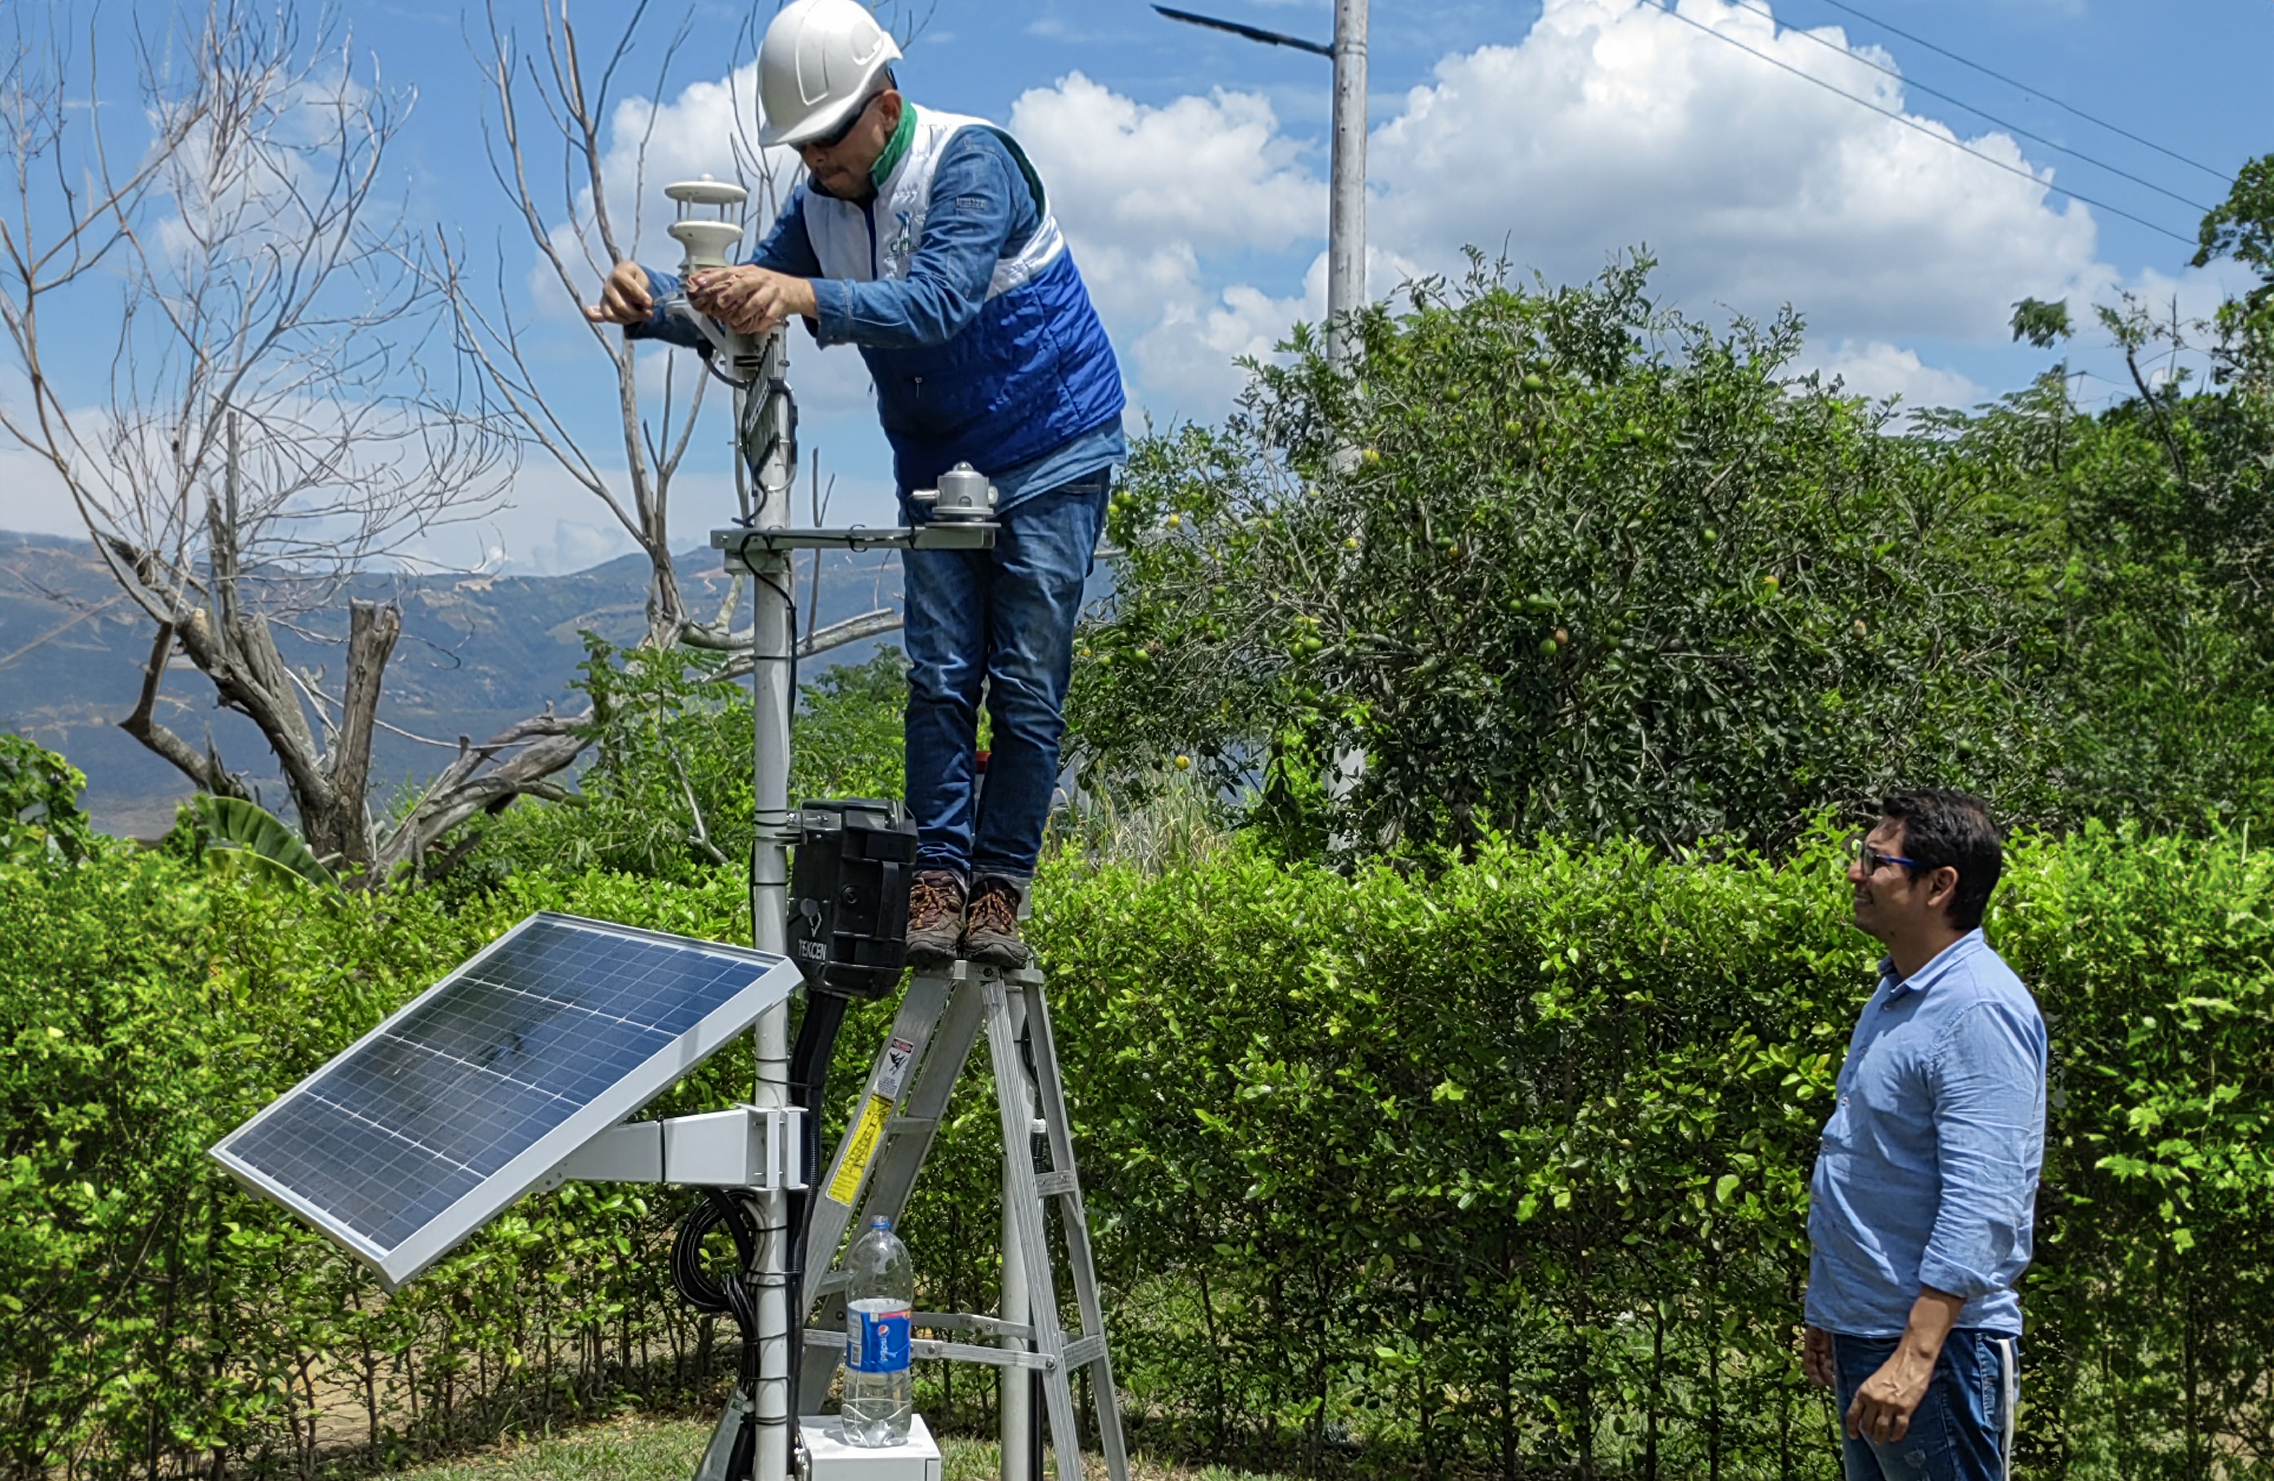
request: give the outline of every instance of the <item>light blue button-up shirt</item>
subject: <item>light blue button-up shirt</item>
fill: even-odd
[[[2016,1336],[2023,1330],[2017,1285],[2031,1258],[2034,1199],[2042,1161],[2046,1106],[2047,1032],[2032,995],[1976,929],[1904,980],[1889,961],[1881,962],[1881,982],[1854,1029],[1813,1176],[1809,1222],[1812,1256],[1805,1320],[1812,1326],[1853,1336],[1900,1336],[1923,1286],[1966,1298],[1956,1325]]]

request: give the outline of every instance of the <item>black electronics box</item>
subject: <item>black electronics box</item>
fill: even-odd
[[[917,848],[915,824],[898,801],[871,799],[836,799],[801,803],[797,819],[799,833],[791,879],[787,935],[790,952],[813,990],[858,999],[879,999],[898,985],[905,963],[908,900]]]

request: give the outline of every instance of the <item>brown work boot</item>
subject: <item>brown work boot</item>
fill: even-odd
[[[964,923],[966,891],[963,881],[955,873],[945,870],[921,870],[916,873],[910,892],[905,956],[909,965],[921,969],[947,966],[956,958]]]
[[[1021,900],[1020,889],[1013,881],[984,876],[975,883],[968,909],[963,942],[963,954],[968,960],[1005,968],[1029,966],[1035,957],[1030,947],[1021,939],[1018,916]]]

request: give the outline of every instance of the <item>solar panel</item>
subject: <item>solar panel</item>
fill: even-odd
[[[802,977],[784,957],[549,913],[530,916],[224,1139],[211,1152],[242,1183],[290,1208],[376,1270],[391,1290],[408,1281],[552,1173],[576,1149],[644,1106],[788,996]]]

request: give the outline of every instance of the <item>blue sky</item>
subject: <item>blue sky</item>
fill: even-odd
[[[1913,404],[1968,401],[2018,387],[2056,356],[2007,342],[2006,307],[2019,296],[2068,297],[2078,310],[2128,289],[2200,314],[2216,303],[2223,275],[2187,271],[2188,246],[1984,163],[1769,64],[1746,47],[2191,239],[2199,212],[1925,93],[1931,87],[2202,204],[2224,197],[2219,181],[1820,0],[1725,1],[1682,0],[1688,24],[1633,1],[1373,0],[1371,289],[1387,295],[1406,274],[1454,269],[1467,242],[1563,280],[1590,274],[1613,250],[1647,241],[1661,259],[1660,288],[1679,307],[1709,320],[1796,304],[1810,324],[1809,364]],[[1326,61],[1170,24],[1138,0],[938,0],[910,48],[902,86],[914,100],[1010,123],[1036,158],[1122,357],[1134,404],[1156,424],[1222,415],[1239,384],[1233,356],[1261,352],[1323,300]],[[1853,0],[1854,8],[2221,170],[2274,148],[2274,3],[2254,0]],[[533,272],[534,254],[491,176],[480,141],[493,107],[468,39],[483,23],[450,5],[357,5],[344,12],[384,87],[416,89],[418,106],[392,157],[414,217],[457,233],[476,272],[530,314],[555,403],[606,458],[614,395],[601,360]],[[680,11],[658,3],[621,91],[654,125],[647,195],[678,172],[726,163],[727,77],[751,12],[698,4],[686,44],[656,85],[663,43]],[[603,510],[539,454],[526,464],[510,509],[435,538],[435,559],[570,570],[629,548]],[[839,482],[833,517],[889,520],[885,454],[854,353],[799,345],[794,361],[808,443]],[[731,511],[723,418],[712,412],[674,511],[675,544],[693,546]],[[71,519],[23,456],[0,449],[0,527],[67,530]],[[1189,0],[1189,6],[1325,40],[1331,0]],[[573,12],[589,46],[620,27],[629,6],[581,4]],[[2068,358],[2103,378],[2117,367],[2089,335]],[[66,370],[92,399],[104,358],[90,349]],[[108,333],[100,294],[81,297],[88,347]],[[534,39],[538,9],[500,1],[498,18]]]

